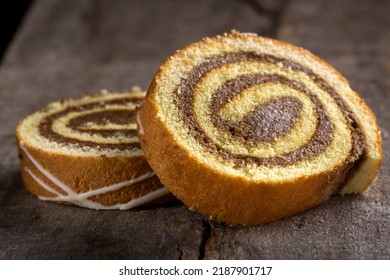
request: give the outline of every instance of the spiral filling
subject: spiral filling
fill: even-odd
[[[352,112],[336,91],[321,78],[308,69],[295,62],[265,54],[257,54],[249,52],[238,52],[212,56],[202,63],[193,67],[187,76],[177,88],[174,100],[180,116],[194,138],[212,153],[239,163],[249,163],[259,165],[285,165],[300,161],[311,159],[326,150],[332,143],[335,130],[326,107],[312,88],[297,80],[283,75],[283,71],[293,71],[305,75],[316,87],[325,92],[333,99],[342,113],[347,123],[353,144],[349,156],[346,160],[347,165],[356,161],[364,154],[366,144],[364,136]],[[238,69],[242,63],[261,63],[265,65],[275,65],[281,69],[282,74],[264,70],[260,68],[253,73],[241,73],[234,69],[225,68],[226,81],[216,89],[208,99],[200,96],[203,84],[212,73],[230,65],[237,64]],[[300,133],[299,138],[306,140],[295,145],[292,133]],[[235,148],[230,148],[237,145],[250,147],[242,152],[235,152]],[[269,152],[264,148],[257,147],[273,147],[279,152]],[[206,115],[210,122],[201,120],[200,114]],[[306,125],[299,122],[308,118]],[[207,107],[196,109],[197,103],[204,103],[197,107]],[[232,71],[240,74],[229,76]],[[314,115],[316,120],[310,120]],[[286,144],[277,144],[284,141]]]
[[[136,125],[136,114],[135,107],[142,99],[142,97],[134,96],[132,97],[123,97],[110,100],[99,100],[84,104],[69,106],[63,109],[50,114],[41,119],[38,126],[40,135],[49,140],[61,144],[73,144],[82,147],[103,148],[124,150],[129,149],[140,148],[137,136]]]

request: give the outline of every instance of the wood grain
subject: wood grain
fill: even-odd
[[[64,1],[56,0],[36,0],[7,53],[0,68],[0,155],[2,159],[0,166],[0,259],[274,259],[390,259],[390,197],[389,136],[383,138],[384,160],[378,179],[369,192],[358,196],[334,196],[325,204],[297,216],[269,224],[252,227],[231,227],[207,221],[204,216],[188,211],[184,205],[156,208],[147,208],[130,211],[96,211],[41,202],[25,190],[21,181],[14,132],[17,123],[24,116],[52,101],[98,91],[104,88],[115,91],[130,89],[134,84],[147,88],[157,68],[174,50],[205,37],[227,32],[232,28],[274,37],[305,47],[331,63],[349,79],[352,87],[362,95],[376,114],[384,135],[388,135],[390,116],[389,110],[390,74],[389,54],[390,34],[389,1],[379,1],[375,4],[368,0],[318,1],[293,0],[289,1],[249,0],[154,1],[98,0]]]

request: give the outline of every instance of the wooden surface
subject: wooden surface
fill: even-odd
[[[390,86],[390,1],[375,1],[369,0],[317,1],[295,0],[288,1],[254,0],[241,1],[225,0],[130,1],[124,0],[102,1],[84,0],[78,1],[36,0],[31,8],[0,67],[0,212],[0,259],[249,259],[390,259],[390,164],[389,160]],[[376,114],[383,133],[384,160],[378,178],[369,192],[358,196],[334,196],[326,203],[297,216],[269,224],[252,227],[231,227],[207,221],[202,215],[190,212],[182,205],[126,211],[96,211],[42,202],[28,193],[24,188],[20,176],[14,130],[20,118],[51,101],[97,91],[105,88],[115,91],[129,89],[136,84],[146,89],[155,72],[164,59],[176,49],[207,36],[224,33],[233,28],[278,38],[306,48],[330,62],[348,78],[352,87],[359,92]]]

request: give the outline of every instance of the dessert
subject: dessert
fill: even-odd
[[[121,93],[111,93],[104,91],[100,94],[94,94],[74,99],[70,99],[52,103],[45,108],[34,113],[23,119],[17,127],[16,132],[19,150],[21,170],[23,181],[28,190],[42,200],[77,205],[83,207],[95,209],[126,209],[171,200],[170,192],[160,182],[148,164],[139,145],[136,128],[136,107],[143,98],[146,93],[134,88],[133,92]]]
[[[177,51],[164,62],[154,77],[143,103],[138,112],[139,138],[147,160],[165,186],[191,209],[227,223],[249,225],[265,223],[296,214],[324,202],[333,193],[360,193],[367,189],[375,177],[382,159],[380,130],[377,125],[374,115],[357,93],[352,90],[345,78],[327,63],[305,50],[280,41],[249,34],[233,32],[222,36],[207,38]]]

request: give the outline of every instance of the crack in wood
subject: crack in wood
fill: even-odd
[[[179,255],[178,260],[182,260],[183,258],[183,252],[181,248],[180,247],[178,240],[177,239],[177,244],[176,242],[178,253],[179,251]]]
[[[287,8],[289,4],[290,0],[280,1],[275,1],[275,6],[277,7],[272,8],[266,7],[261,1],[251,0],[236,0],[247,5],[252,8],[255,12],[261,16],[265,16],[269,19],[271,23],[268,29],[264,33],[265,36],[276,38],[278,34],[279,29],[281,25],[283,17]]]
[[[202,219],[203,230],[202,233],[202,238],[199,249],[199,254],[198,259],[201,260],[205,258],[206,247],[209,240],[212,232],[212,228],[211,224],[208,220],[204,219]]]

